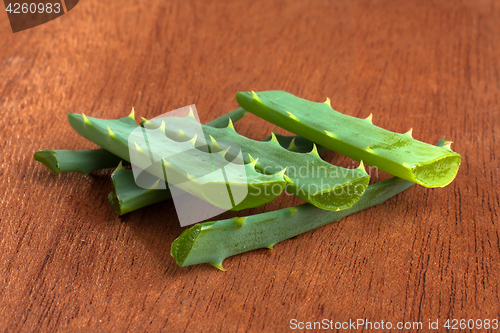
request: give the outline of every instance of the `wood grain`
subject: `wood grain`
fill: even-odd
[[[62,17],[37,28],[14,34],[8,31],[7,16],[1,12],[0,53],[0,178],[0,330],[11,332],[108,332],[184,332],[277,332],[290,330],[290,320],[306,321],[363,319],[396,323],[434,320],[499,318],[500,237],[499,233],[500,47],[499,1],[476,0],[464,1],[339,1],[103,1],[87,0]],[[224,273],[208,265],[179,268],[170,255],[170,244],[181,232],[172,203],[158,204],[118,218],[105,198],[110,190],[109,171],[100,171],[86,177],[76,174],[54,174],[33,159],[33,152],[43,149],[87,149],[95,146],[79,137],[66,122],[67,112],[84,112],[88,115],[109,118],[125,116],[134,105],[138,116],[151,117],[194,102],[203,122],[236,108],[235,93],[239,91],[279,89],[319,102],[330,96],[334,109],[361,118],[373,112],[375,125],[402,133],[413,127],[416,139],[432,143],[444,135],[454,142],[453,149],[462,154],[462,165],[455,181],[443,189],[427,189],[417,186],[379,206],[276,245],[273,250],[260,250],[226,259]],[[259,140],[275,127],[251,115],[236,125],[238,132]],[[263,207],[239,213],[252,214],[300,203],[298,199],[284,196]],[[331,152],[324,157],[333,164],[352,165],[348,159]]]

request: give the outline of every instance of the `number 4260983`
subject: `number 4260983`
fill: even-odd
[[[7,12],[17,14],[25,13],[23,14],[29,13],[33,14],[38,13],[56,13],[56,14],[61,12],[61,3],[37,3],[39,4],[33,3],[9,3],[6,9]]]

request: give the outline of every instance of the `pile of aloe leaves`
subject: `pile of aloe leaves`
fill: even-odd
[[[129,116],[117,119],[100,119],[72,113],[67,114],[69,123],[82,136],[98,145],[101,149],[83,150],[43,150],[35,153],[34,158],[48,167],[53,173],[76,172],[86,175],[98,169],[115,168],[111,176],[112,190],[108,198],[116,213],[122,215],[155,203],[172,199],[168,187],[139,188],[129,166],[131,161],[128,143],[135,129],[154,129],[159,133],[160,145],[150,141],[148,146],[162,156],[171,152],[170,142],[190,142],[195,148],[201,143],[209,147],[210,151],[199,151],[198,157],[217,154],[218,158],[229,158],[230,147],[222,147],[219,142],[234,143],[239,147],[244,163],[245,176],[230,185],[236,187],[248,186],[248,195],[231,210],[238,210],[260,206],[272,200],[285,191],[308,201],[301,205],[244,217],[198,223],[187,229],[172,243],[171,254],[179,266],[208,263],[222,270],[222,262],[227,257],[260,248],[272,248],[276,243],[335,221],[362,210],[379,204],[416,184],[426,187],[444,187],[454,180],[462,158],[449,147],[451,143],[441,139],[435,146],[413,139],[411,130],[403,134],[395,133],[373,125],[371,115],[365,119],[348,116],[333,110],[328,99],[324,103],[310,102],[283,91],[265,91],[261,92],[240,92],[235,95],[240,107],[202,126],[204,135],[200,136],[177,129],[196,120],[192,115],[167,118],[172,125],[144,119],[138,126],[133,109]],[[238,134],[234,129],[233,124],[249,112],[297,135],[283,136],[273,133],[262,141],[255,141]],[[189,186],[188,193],[212,204],[216,203],[206,189],[217,185],[215,180],[201,176]],[[357,169],[345,169],[324,161],[319,154],[328,149],[361,162]],[[173,163],[165,163],[161,166],[190,180],[196,179],[196,170],[185,173],[192,164],[188,155]],[[390,179],[369,185],[369,176],[365,170],[364,163],[395,176]],[[148,154],[138,147],[135,154]],[[296,172],[305,168],[305,172]]]

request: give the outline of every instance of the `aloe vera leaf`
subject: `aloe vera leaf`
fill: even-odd
[[[225,166],[226,172],[235,175],[229,185],[234,193],[245,186],[248,190],[248,195],[234,207],[221,207],[221,202],[214,192],[219,191],[227,191],[228,183],[222,182],[216,177],[209,173],[198,177],[197,171],[210,170],[214,162],[222,163],[223,154],[210,154],[195,148],[196,138],[183,142],[179,142],[171,139],[159,128],[148,133],[150,152],[146,152],[139,147],[134,152],[140,157],[139,162],[144,161],[144,165],[137,165],[144,170],[149,166],[150,157],[149,153],[153,152],[156,156],[178,156],[176,163],[169,163],[163,160],[158,167],[148,170],[151,174],[163,180],[165,170],[174,175],[177,181],[176,185],[181,184],[183,189],[187,192],[219,207],[225,209],[237,210],[259,206],[272,200],[283,191],[286,183],[283,175],[284,171],[273,174],[263,174],[256,171],[254,163],[244,165],[245,175],[236,173],[240,171],[231,163]],[[116,119],[99,119],[71,113],[67,115],[69,123],[79,134],[95,143],[101,147],[125,160],[130,162],[129,150],[128,146],[129,140],[144,140],[144,138],[132,132],[138,127],[135,122],[133,113],[127,117]],[[179,149],[184,150],[190,150],[190,154],[179,154]],[[191,170],[191,174],[185,170]]]
[[[112,174],[111,178],[113,186],[108,198],[117,215],[122,215],[158,202],[170,199],[172,194],[168,190],[145,189],[136,185],[132,169],[117,168]],[[313,147],[313,143],[303,138],[296,136],[284,136],[276,134],[277,139],[283,147],[295,152],[304,153],[310,152]],[[318,147],[318,151],[326,149],[322,147]],[[297,145],[291,143],[294,138]],[[264,140],[270,141],[271,135],[269,138]]]
[[[120,164],[113,172],[111,176],[112,184],[112,189],[108,196],[108,199],[115,211],[117,215],[122,215],[156,203],[171,199],[171,193],[168,189],[145,189],[137,186],[132,170],[123,168]],[[219,128],[226,127],[229,123],[229,118],[234,123],[244,117],[248,112],[240,107],[209,122],[206,125]],[[140,121],[142,126],[144,121]],[[115,155],[108,153],[113,156]]]
[[[331,108],[329,99],[323,103],[318,103],[305,100],[283,91],[265,91],[260,93],[250,92],[239,92],[236,96],[237,101],[243,108],[272,123],[294,133],[354,159],[361,160],[365,163],[396,176],[416,183],[426,187],[443,187],[449,184],[455,177],[461,161],[461,156],[457,153],[452,151],[449,144],[444,147],[438,147],[413,139],[411,130],[403,134],[394,133],[373,125],[371,115],[365,119],[356,118],[339,113]]]
[[[66,172],[78,172],[87,175],[95,170],[114,167],[122,160],[118,157],[110,153],[103,149],[92,149],[90,150],[45,150],[39,151],[34,154],[34,159],[42,163],[50,169],[53,173]]]
[[[335,212],[320,209],[308,203],[275,211],[244,217],[238,217],[224,220],[199,223],[186,230],[171,244],[171,255],[181,267],[197,264],[208,263],[224,271],[222,262],[227,257],[253,250],[263,248],[271,248],[279,242],[333,222],[360,211],[380,204],[416,184],[397,177],[393,177],[384,181],[369,185],[360,200],[350,208],[341,211]],[[436,146],[444,146],[446,142],[443,137]]]
[[[266,174],[273,174],[285,168],[286,191],[295,195],[320,208],[328,210],[339,210],[348,208],[357,202],[368,185],[369,177],[362,164],[357,169],[346,169],[331,164],[321,159],[314,144],[311,151],[307,153],[297,153],[283,148],[273,132],[271,141],[263,142],[252,140],[237,133],[232,125],[225,128],[214,128],[201,125],[207,138],[212,140],[215,147],[218,143],[235,144],[240,148],[245,163],[254,164],[257,169]],[[166,131],[167,135],[175,135],[172,129],[183,128],[189,129],[195,127],[188,122],[197,123],[193,117],[169,117],[156,119],[146,122],[144,126],[150,128],[157,128],[162,121],[168,121],[169,125]],[[194,134],[187,131],[183,134],[189,137]],[[226,153],[231,156],[231,149]]]
[[[322,226],[367,208],[377,205],[412,186],[414,183],[394,177],[388,180],[368,186],[360,200],[350,208],[339,211],[329,211],[320,209],[308,203],[293,207],[241,218],[235,218],[211,222],[199,223],[184,231],[172,244],[171,253],[180,267],[203,263],[209,263],[218,268],[222,269],[222,261],[227,257],[259,248],[270,248],[279,242]]]
[[[122,215],[149,205],[170,199],[172,195],[168,189],[157,189],[153,188],[147,189],[142,188],[136,185],[132,169],[131,170],[123,168],[121,162],[111,175],[112,185],[112,191],[109,193],[108,198],[117,215]]]
[[[42,163],[50,169],[53,173],[66,172],[78,172],[87,175],[96,170],[116,167],[122,159],[119,157],[101,148],[102,149],[80,150],[45,150],[39,151],[34,154],[34,159]],[[207,123],[208,126],[220,128],[228,126],[230,118],[233,123],[245,116],[249,112],[240,107],[213,120]],[[124,165],[129,164],[125,161]]]

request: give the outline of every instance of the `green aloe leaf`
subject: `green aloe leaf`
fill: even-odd
[[[222,203],[214,193],[227,190],[227,183],[221,181],[215,173],[201,174],[196,173],[211,169],[215,160],[219,164],[225,164],[223,154],[211,154],[195,148],[199,140],[195,136],[186,141],[177,141],[164,134],[165,127],[153,130],[154,140],[148,138],[149,152],[143,149],[135,143],[145,139],[141,131],[134,131],[139,128],[135,122],[133,113],[127,117],[116,119],[100,119],[71,113],[67,115],[69,123],[79,134],[110,152],[125,160],[130,162],[129,147],[129,139],[136,144],[133,152],[139,157],[137,161],[145,164],[137,166],[146,171],[149,166],[151,154],[161,157],[156,159],[159,163],[156,168],[147,170],[153,175],[165,181],[165,172],[174,175],[177,182],[175,185],[182,184],[185,191],[217,206]],[[247,188],[248,195],[230,208],[225,206],[219,208],[237,210],[259,206],[272,200],[283,191],[286,183],[282,171],[274,174],[263,174],[256,171],[254,164],[243,164],[243,174],[237,165],[230,163],[225,166],[225,172],[237,175],[231,179],[229,184],[234,194],[238,189]],[[191,154],[179,154],[179,148],[182,144],[181,150],[189,150]],[[176,156],[175,164],[168,161],[169,156]],[[192,173],[185,171],[190,169]]]
[[[461,161],[461,156],[451,150],[449,141],[444,147],[438,147],[416,140],[412,136],[412,130],[402,134],[391,132],[377,126],[373,125],[371,116],[365,119],[360,119],[342,114],[332,109],[328,100],[324,103],[318,103],[305,100],[283,91],[266,91],[262,92],[238,92],[236,98],[241,107],[274,124],[334,151],[378,168],[383,171],[426,187],[443,187],[449,184],[455,177]]]
[[[40,162],[49,168],[53,173],[66,172],[78,172],[87,175],[92,172],[97,170],[109,168],[115,168],[122,159],[102,148],[101,149],[81,150],[47,150],[37,151],[34,155],[34,159]],[[234,122],[238,121],[249,112],[240,107],[213,120],[207,123],[208,126],[219,128],[227,127],[230,119]],[[122,165],[130,165],[126,160]]]
[[[253,165],[264,174],[274,174],[283,170],[287,183],[286,187],[287,191],[320,208],[328,210],[341,210],[352,206],[361,196],[368,185],[369,177],[362,165],[355,169],[342,168],[331,164],[321,159],[315,145],[311,143],[313,149],[307,153],[299,153],[283,148],[274,133],[270,141],[263,142],[252,140],[237,133],[231,123],[227,128],[214,128],[202,124],[202,128],[207,140],[212,141],[212,147],[216,147],[229,149],[224,155],[230,159],[234,157],[233,153],[239,153],[240,149],[245,163]],[[168,120],[169,126],[165,127],[166,134],[176,137],[178,128],[195,128],[196,119],[188,117],[181,118],[177,117],[158,118],[147,122],[143,126],[152,129],[158,128]],[[288,147],[295,148],[297,139],[292,139]],[[195,134],[185,131],[181,132],[184,136],[191,137]],[[306,140],[300,139],[302,144]]]
[[[271,248],[279,242],[336,221],[367,208],[380,204],[416,184],[396,177],[386,180],[369,186],[359,201],[350,208],[336,212],[319,209],[308,203],[297,206],[245,217],[239,217],[223,220],[199,223],[187,229],[172,243],[171,254],[180,267],[204,263],[208,263],[224,271],[222,262],[227,257],[253,250],[263,248]],[[444,138],[438,142],[437,146],[441,147],[445,145]]]

